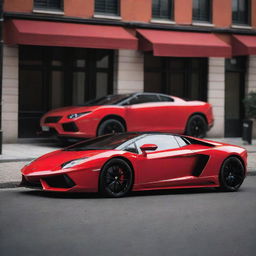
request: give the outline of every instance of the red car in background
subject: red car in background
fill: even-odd
[[[92,101],[83,106],[70,106],[52,110],[45,114],[41,119],[41,127],[43,132],[54,132],[60,138],[89,138],[115,132],[140,132],[144,131],[155,132],[169,132],[179,134],[186,134],[191,136],[203,138],[206,134],[207,130],[213,125],[213,119],[212,108],[210,104],[202,101],[187,101],[177,97],[154,93],[135,93],[131,94],[110,95]]]

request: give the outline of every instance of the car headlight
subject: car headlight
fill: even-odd
[[[61,166],[63,169],[70,168],[74,166],[78,165],[85,161],[86,158],[87,160],[87,157],[83,158],[82,158],[69,161],[62,164]]]
[[[91,113],[91,111],[87,111],[87,112],[76,113],[68,115],[68,118],[71,119],[77,118],[84,115]]]

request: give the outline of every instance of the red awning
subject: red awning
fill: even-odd
[[[232,47],[233,55],[256,55],[256,36],[238,35],[233,35],[232,40]]]
[[[171,31],[147,30],[143,29],[137,29],[139,36],[139,49],[146,51],[153,51],[154,56],[165,56],[188,57],[231,57],[231,47],[215,35],[208,33],[181,32]]]
[[[57,22],[39,21],[25,20],[10,20],[5,23],[5,42],[8,44],[41,45],[48,46],[59,46],[93,48],[116,49],[137,49],[138,42],[137,38],[132,35],[122,27],[97,25],[91,25]]]

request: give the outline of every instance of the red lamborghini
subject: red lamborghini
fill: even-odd
[[[246,175],[247,157],[247,153],[245,149],[240,147],[201,139],[197,139],[186,136],[175,135],[164,133],[124,133],[122,134],[111,134],[81,142],[66,148],[49,153],[35,160],[21,170],[22,174],[22,184],[26,186],[38,186],[47,191],[78,192],[100,192],[107,196],[116,197],[124,196],[130,191],[182,188],[219,187],[227,191],[235,191],[239,189]]]
[[[148,93],[135,93],[133,94],[111,95],[89,102],[84,106],[80,106],[66,107],[53,110],[47,113],[42,117],[40,125],[44,132],[54,132],[60,138],[90,138],[114,132],[141,132],[145,131],[154,132],[170,132],[180,134],[186,134],[192,136],[201,138],[205,136],[206,132],[213,124],[213,117],[211,104],[199,101],[186,101],[177,97],[170,96],[162,94]]]

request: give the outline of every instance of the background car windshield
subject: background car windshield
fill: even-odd
[[[112,134],[99,137],[95,139],[89,139],[91,140],[84,141],[64,149],[64,151],[76,151],[95,150],[110,150],[115,149],[124,143],[138,136],[138,134],[133,133],[135,134]]]
[[[119,95],[110,95],[99,98],[88,102],[84,105],[92,106],[93,105],[115,105],[127,99],[132,95],[130,94],[121,94]]]

